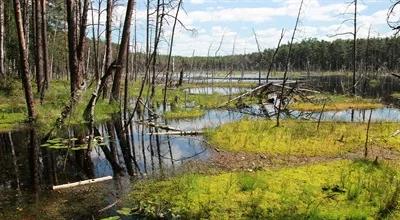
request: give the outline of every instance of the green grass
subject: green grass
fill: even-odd
[[[5,131],[15,129],[21,126],[24,126],[27,118],[27,111],[21,83],[17,81],[6,82],[9,84],[7,89],[0,90],[0,131]],[[40,106],[39,98],[34,87],[33,88],[36,112],[37,112],[37,124],[43,130],[48,129],[60,115],[61,111],[69,100],[69,82],[65,81],[51,81],[49,89],[45,96],[44,104]],[[119,111],[119,107],[118,104],[109,104],[108,100],[99,100],[95,110],[95,117],[96,121],[102,121],[111,119],[111,114]],[[66,124],[79,124],[84,122],[82,115],[91,94],[93,88],[89,88],[84,93],[78,105],[73,109],[71,117],[66,120]]]
[[[334,219],[369,219],[398,217],[397,206],[399,199],[399,183],[397,178],[398,172],[387,165],[364,161],[349,161],[345,160],[313,165],[309,165],[293,168],[251,172],[236,172],[211,175],[188,174],[163,181],[143,181],[138,183],[130,194],[125,205],[132,208],[124,208],[124,214],[139,214],[153,217],[162,216],[180,216],[185,219]]]
[[[365,142],[367,125],[362,123],[321,122],[320,127],[317,133],[317,122],[294,120],[287,120],[281,121],[281,127],[275,127],[276,122],[269,120],[251,120],[246,119],[223,125],[207,133],[207,137],[212,145],[225,150],[235,152],[241,152],[260,153],[272,155],[315,156],[331,156],[343,154],[363,148]],[[399,127],[399,123],[372,123],[370,129],[370,144],[378,147],[393,148],[400,151],[400,138],[391,136]]]
[[[205,113],[205,111],[201,109],[177,109],[179,110],[169,111],[165,113],[164,114],[164,118],[169,119],[188,119],[202,117]]]
[[[400,99],[400,92],[395,92],[391,94],[391,97],[396,99]]]
[[[377,101],[372,99],[367,99],[359,97],[353,97],[341,95],[331,95],[321,94],[323,95],[318,95],[310,98],[314,100],[313,102],[301,101],[296,101],[288,106],[291,110],[318,112],[322,111],[324,103],[326,102],[325,111],[336,111],[350,109],[373,109],[383,107],[383,105]]]
[[[21,82],[17,80],[9,80],[6,82],[1,82],[0,91],[0,131],[6,131],[18,128],[25,125],[27,117],[27,112]],[[185,94],[184,90],[187,88],[206,86],[202,84],[185,84],[182,87],[168,90],[168,103],[172,103],[177,106],[185,106],[185,103],[192,103],[196,107],[194,111],[185,111],[181,109],[175,112],[167,113],[166,117],[172,119],[198,117],[204,114],[204,110],[217,107],[223,102],[227,101],[230,97],[217,94],[208,95],[200,94]],[[50,87],[45,96],[44,104],[40,105],[38,96],[34,87],[35,104],[38,117],[37,124],[44,130],[48,129],[60,115],[62,109],[69,100],[69,96],[70,86],[68,81],[59,81],[55,80],[50,83]],[[108,100],[99,99],[95,111],[95,119],[97,122],[111,119],[112,114],[119,112],[119,104],[115,103],[110,104]],[[66,124],[80,124],[84,122],[82,115],[93,90],[93,88],[88,88],[83,94],[80,101],[73,111],[71,117],[66,120]],[[154,103],[162,103],[163,99],[163,85],[156,86],[156,91],[154,99]],[[130,84],[129,93],[131,97],[137,96],[139,92],[140,82]],[[234,85],[239,86],[247,87],[253,84],[243,83]],[[222,86],[226,86],[226,83],[216,83],[214,87]],[[146,85],[143,96],[146,97],[149,90]]]

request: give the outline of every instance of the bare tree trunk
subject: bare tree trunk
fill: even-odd
[[[168,59],[166,75],[164,89],[163,104],[163,108],[165,112],[166,109],[167,90],[170,67],[171,62],[172,52],[174,40],[176,26],[180,9],[181,8],[182,0],[179,0],[176,13],[172,31],[172,33],[170,45]]]
[[[4,1],[0,1],[0,77],[3,76],[5,76],[5,70],[4,61],[5,59],[4,42],[5,26],[4,21],[5,23],[4,8]]]
[[[154,40],[154,46],[152,58],[152,72],[151,91],[151,99],[154,97],[155,93],[155,87],[156,69],[157,56],[158,42],[159,44],[161,30],[163,17],[163,12],[160,18],[160,0],[157,0],[156,13],[155,31]],[[163,7],[164,9],[164,4]]]
[[[22,82],[24,90],[27,105],[29,121],[34,121],[36,117],[36,113],[35,110],[31,83],[30,81],[29,64],[27,56],[28,51],[27,49],[24,31],[21,9],[20,1],[18,0],[14,0],[15,17],[18,35],[20,55],[21,65],[22,75],[21,73],[22,78]]]
[[[259,75],[259,81],[258,85],[261,85],[261,64],[263,56],[259,43],[257,35],[255,30],[253,28],[253,32],[255,39],[259,55],[258,69]]]
[[[67,11],[68,33],[68,43],[69,65],[70,78],[71,84],[70,82],[71,89],[71,97],[74,97],[74,95],[78,89],[80,84],[80,76],[78,64],[77,49],[77,39],[76,32],[77,26],[75,18],[76,14],[77,6],[75,0],[66,0]]]
[[[370,113],[367,126],[366,135],[366,139],[364,147],[364,157],[367,158],[368,154],[368,148],[369,134],[371,121],[372,115],[373,110],[371,108]]]
[[[42,22],[42,5],[41,7],[42,0],[35,0],[34,2],[35,11],[35,15],[34,20],[36,29],[35,30],[35,52],[36,76],[37,92],[38,94],[42,94],[44,82],[44,74],[43,69],[44,65],[43,60],[43,53]]]
[[[82,12],[81,17],[77,17],[80,13],[76,0],[66,0],[67,11],[68,33],[69,67],[70,72],[71,88],[71,97],[75,97],[75,93],[79,90],[83,81],[82,75],[84,70],[83,61],[84,52],[86,45],[86,27],[89,4],[88,0],[84,0]],[[79,28],[77,24],[78,19],[80,23]],[[77,33],[79,29],[79,38],[78,40]]]
[[[107,11],[106,28],[105,32],[106,36],[106,46],[105,57],[104,70],[107,70],[111,64],[112,56],[112,21],[113,9],[114,5],[113,0],[107,0]],[[110,82],[107,82],[103,92],[103,98],[106,98],[108,94],[108,89]]]
[[[84,117],[87,121],[92,122],[94,113],[94,108],[98,99],[98,95],[104,88],[106,84],[108,77],[112,75],[112,71],[115,69],[116,73],[121,74],[124,66],[124,60],[126,57],[127,48],[129,43],[130,31],[131,22],[132,16],[132,12],[134,7],[135,1],[133,0],[129,0],[127,5],[127,9],[124,24],[121,43],[117,59],[108,67],[106,72],[99,82],[98,82],[95,90],[92,95],[90,100],[84,112]],[[118,97],[119,95],[119,89],[120,83],[118,86]]]
[[[356,55],[357,37],[357,6],[358,0],[354,0],[354,27],[353,38],[354,36],[353,43],[353,69],[352,86],[352,95],[355,96],[356,94]]]
[[[302,0],[300,4],[300,5],[296,21],[295,28],[294,28],[290,44],[289,45],[289,49],[288,54],[286,60],[286,65],[284,74],[283,79],[282,87],[281,92],[279,96],[280,101],[279,101],[277,117],[277,122],[276,126],[279,126],[280,124],[280,119],[282,104],[285,97],[284,92],[285,86],[287,79],[287,74],[289,69],[291,54],[293,43],[297,29],[299,21],[302,8],[304,0]]]
[[[99,56],[98,43],[99,39],[97,37],[95,33],[94,12],[93,4],[91,1],[91,5],[92,11],[91,9],[92,27],[93,25],[92,32],[92,36],[94,55],[95,76],[95,81],[98,81],[100,78],[101,77],[100,73],[99,60]],[[99,5],[98,12],[98,17],[100,17],[101,9]]]
[[[116,67],[113,84],[111,97],[113,101],[118,101],[120,97],[120,88],[122,75],[122,71],[125,65],[124,61],[126,57],[127,48],[129,43],[130,34],[130,30],[132,17],[132,13],[134,8],[135,2],[134,0],[128,0],[127,10],[125,18],[122,36],[121,42],[117,59],[116,60]]]
[[[42,46],[43,60],[43,64],[44,84],[42,85],[41,96],[40,98],[42,103],[45,94],[45,90],[47,90],[49,85],[49,78],[48,63],[49,65],[48,58],[48,47],[47,30],[47,26],[46,7],[47,1],[45,0],[41,0],[41,26],[42,24],[41,32]]]
[[[284,29],[282,29],[280,38],[278,42],[277,46],[272,57],[270,61],[270,64],[268,70],[266,79],[266,83],[270,82],[269,81],[270,74],[272,70],[273,65],[275,61],[275,58],[280,48],[281,43],[284,36],[284,31],[285,33]]]

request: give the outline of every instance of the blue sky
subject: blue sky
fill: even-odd
[[[195,33],[189,32],[180,27],[177,31],[173,54],[191,56],[194,50],[195,55],[207,55],[208,48],[212,44],[210,52],[214,55],[223,34],[224,40],[219,55],[232,54],[233,43],[236,39],[235,53],[240,54],[258,51],[252,29],[257,33],[262,49],[275,47],[279,39],[281,28],[285,29],[284,43],[288,41],[291,36],[297,13],[301,0],[184,0],[184,7],[185,11],[180,14],[179,19],[188,27],[196,29]],[[299,26],[299,30],[296,36],[296,41],[308,38],[315,38],[327,40],[333,40],[337,38],[350,38],[351,36],[331,36],[339,33],[352,31],[352,22],[341,24],[344,20],[352,18],[350,14],[354,9],[349,4],[349,0],[304,0],[304,5]],[[359,0],[359,7],[358,11],[359,21],[358,35],[365,38],[371,25],[371,36],[389,36],[393,34],[386,24],[387,11],[391,4],[392,0]],[[145,22],[145,0],[138,0],[138,38],[139,44],[143,49],[143,42]],[[116,10],[116,17],[124,15],[124,6]],[[165,53],[168,47],[167,43],[162,43],[161,52]],[[170,31],[165,31],[164,36],[167,41],[170,36]]]

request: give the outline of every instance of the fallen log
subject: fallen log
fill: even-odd
[[[392,75],[398,78],[400,78],[400,75],[393,73],[392,74]]]
[[[86,180],[73,183],[64,184],[60,185],[56,185],[51,188],[54,190],[64,189],[69,188],[84,185],[96,183],[102,182],[113,179],[113,177],[111,176],[108,176],[104,177],[93,179]]]
[[[148,135],[173,135],[188,136],[192,136],[197,135],[204,134],[204,131],[172,131],[170,132],[164,132],[152,133],[148,133]]]
[[[165,125],[157,124],[152,122],[138,121],[137,122],[137,123],[142,124],[147,126],[156,128],[165,130],[170,131],[177,131],[181,132],[183,130],[176,128]]]
[[[236,97],[226,102],[219,106],[220,107],[221,107],[225,106],[234,101],[240,99],[257,91],[264,88],[269,86],[273,84],[271,83],[266,83],[251,90]]]

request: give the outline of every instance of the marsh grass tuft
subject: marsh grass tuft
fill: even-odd
[[[323,94],[310,97],[313,102],[303,101],[296,101],[290,104],[289,108],[293,110],[315,112],[319,112],[323,107],[324,103],[326,103],[325,110],[328,111],[334,111],[352,109],[373,109],[383,107],[383,105],[376,100],[372,99],[367,99],[359,97],[354,97],[342,95],[332,95]]]
[[[184,218],[239,219],[264,218],[273,219],[361,219],[376,218],[383,216],[389,217],[397,214],[398,190],[398,182],[395,177],[398,173],[393,166],[382,162],[378,165],[368,161],[357,161],[342,160],[319,164],[252,172],[234,172],[210,175],[189,174],[162,181],[149,181],[139,182],[130,194],[128,200],[133,205],[145,201],[151,201],[148,205],[155,206],[154,210],[160,210],[160,207]],[[165,207],[167,200],[169,207]],[[225,189],[229,185],[229,190]]]
[[[276,127],[274,122],[270,120],[259,120],[243,119],[243,120],[231,123],[225,124],[215,129],[208,131],[206,135],[210,142],[221,149],[234,152],[266,153],[264,154],[286,156],[284,155],[297,156],[333,156],[355,151],[360,149],[364,146],[366,125],[362,123],[330,122],[321,122],[319,131],[316,133],[316,122],[300,120],[286,120],[282,121],[282,126]],[[399,125],[398,123],[371,123],[370,136],[371,144],[377,147],[399,149],[400,151],[400,138],[391,136],[393,132],[397,130]]]

